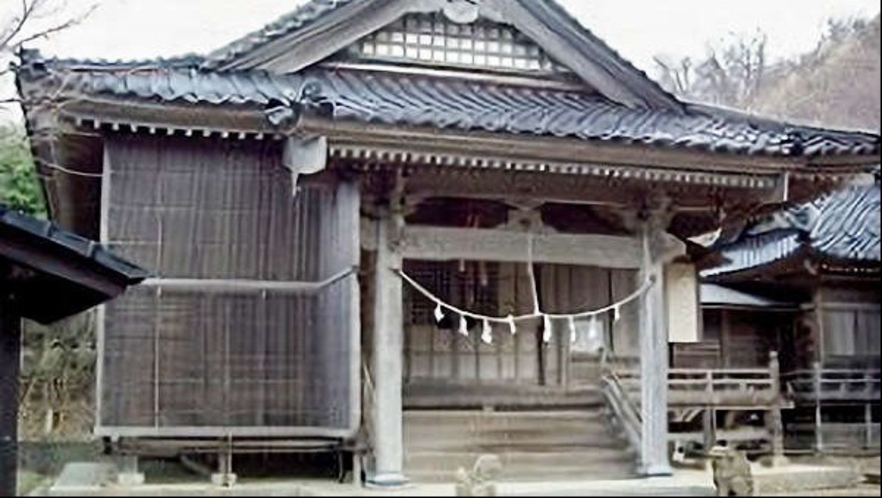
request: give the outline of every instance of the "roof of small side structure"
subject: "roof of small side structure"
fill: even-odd
[[[799,308],[799,304],[770,298],[753,293],[749,293],[729,287],[715,284],[704,283],[700,285],[700,300],[703,308],[726,308],[778,310],[794,310]]]
[[[6,292],[13,292],[20,315],[43,323],[50,323],[93,307],[123,292],[126,287],[139,283],[150,275],[147,271],[119,257],[102,245],[62,229],[53,223],[20,213],[0,205],[0,267],[7,266],[8,273],[0,275],[0,283]]]
[[[702,271],[702,277],[714,277],[753,269],[792,257],[802,252],[833,260],[852,262],[856,264],[879,264],[882,260],[880,250],[880,188],[877,182],[873,185],[854,185],[839,190],[808,203],[781,211],[748,226],[731,240],[716,244],[717,249],[729,263]]]
[[[335,120],[400,125],[422,125],[462,131],[482,131],[522,135],[563,137],[600,142],[610,142],[736,154],[810,158],[846,155],[879,155],[881,138],[876,134],[825,129],[779,122],[704,105],[684,104],[684,113],[622,106],[594,93],[489,83],[462,79],[353,70],[313,68],[294,74],[275,74],[264,71],[216,72],[202,67],[198,56],[167,60],[122,62],[46,59],[37,52],[24,51],[18,78],[27,82],[53,75],[63,79],[66,92],[98,97],[158,103],[178,103],[260,109],[274,126],[302,112]]]

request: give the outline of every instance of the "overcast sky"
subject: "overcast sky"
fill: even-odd
[[[642,69],[651,71],[653,54],[702,55],[708,43],[713,43],[730,33],[750,33],[760,28],[769,35],[769,48],[773,57],[792,55],[812,49],[829,17],[872,16],[880,11],[879,0],[560,0],[582,23]],[[67,56],[118,59],[176,55],[189,52],[204,53],[258,28],[293,9],[304,0],[56,0],[66,3],[68,13],[82,12],[88,6],[98,3],[97,9],[83,24],[35,45],[48,53]],[[19,3],[11,0],[2,0],[0,10],[7,11]]]
[[[772,59],[791,56],[813,49],[829,18],[874,17],[880,10],[879,0],[559,0],[582,23],[638,67],[655,76],[653,55],[702,56],[709,45],[715,45],[728,36],[754,33],[760,29],[768,35],[768,49]],[[28,45],[51,55],[82,58],[135,59],[208,52],[261,27],[302,4],[306,0],[46,0],[59,11],[48,12],[30,28],[37,29],[83,13],[93,6],[98,6],[83,22],[46,40],[39,40]],[[0,26],[4,26],[19,6],[18,0],[0,0]],[[0,98],[9,96],[15,91],[8,77],[0,81]],[[0,120],[17,114],[17,108],[0,108]]]

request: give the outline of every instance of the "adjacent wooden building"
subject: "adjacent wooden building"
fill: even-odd
[[[376,484],[396,484],[411,479],[445,478],[479,452],[499,452],[511,478],[562,476],[611,475],[604,461],[647,475],[668,474],[669,345],[701,340],[696,265],[703,255],[687,239],[788,202],[805,202],[880,158],[880,136],[781,123],[681,101],[661,89],[550,0],[313,0],[272,24],[206,56],[127,62],[57,60],[26,51],[17,72],[34,150],[53,218],[80,233],[98,237],[120,253],[160,273],[103,312],[96,434],[115,440],[189,448],[202,444],[228,452],[326,441],[352,449],[367,445],[367,477]],[[602,380],[602,357],[636,367],[636,398],[630,398],[616,378]],[[630,436],[637,461],[606,434],[600,415],[603,403],[611,405],[615,430]]]
[[[880,189],[877,181],[849,186],[805,204],[758,219],[718,243],[719,250],[728,263],[704,271],[702,275],[710,286],[725,285],[729,292],[748,292],[753,300],[749,307],[732,307],[718,315],[705,303],[705,344],[727,345],[737,353],[721,354],[724,361],[746,361],[758,366],[770,350],[780,354],[783,385],[796,408],[785,415],[788,443],[794,450],[808,448],[818,451],[833,449],[879,449],[880,343],[880,213]],[[707,335],[716,328],[724,333]],[[769,300],[770,295],[787,302]]]

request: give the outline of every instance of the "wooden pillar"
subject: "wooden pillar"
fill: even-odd
[[[703,414],[703,446],[706,453],[710,451],[712,447],[716,444],[717,435],[716,434],[716,414],[713,403],[714,396],[713,381],[713,371],[706,371],[706,379],[705,392],[707,404]]]
[[[702,418],[703,436],[703,445],[705,452],[709,452],[716,443],[715,411],[711,406],[707,406],[703,412]]]
[[[777,352],[771,351],[769,361],[770,376],[772,381],[773,393],[772,409],[768,412],[766,423],[770,436],[772,455],[772,466],[781,466],[787,463],[787,459],[784,455],[784,444],[783,423],[781,407],[784,402],[781,388],[780,373],[780,366]]]
[[[642,282],[653,277],[654,283],[642,298],[640,312],[640,365],[642,432],[639,474],[646,476],[666,476],[672,474],[668,452],[668,363],[669,359],[664,276],[664,263],[658,246],[663,238],[664,232],[663,226],[655,220],[651,219],[643,224],[642,231],[644,254],[643,262],[640,273]]]
[[[866,401],[864,406],[865,430],[865,448],[870,450],[873,446],[873,436],[872,429],[873,431],[872,416],[872,404]],[[864,387],[865,393],[868,397],[872,394],[873,379],[873,375],[868,369],[864,374]]]
[[[375,224],[376,260],[374,277],[373,330],[373,358],[374,400],[371,414],[374,444],[374,470],[368,484],[379,486],[398,486],[408,482],[403,473],[402,381],[403,371],[403,353],[402,282],[396,271],[402,269],[402,258],[396,243],[396,234],[403,224],[400,215],[394,215],[387,212],[381,214]]]
[[[20,318],[14,311],[8,300],[8,296],[0,296],[0,496],[15,496],[17,488],[17,469],[18,455],[17,430],[21,341]]]
[[[823,393],[822,384],[822,368],[820,362],[814,362],[813,367],[813,387],[815,403],[815,452],[819,454],[823,452],[822,418],[822,411],[821,398]]]

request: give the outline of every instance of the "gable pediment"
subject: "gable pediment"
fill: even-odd
[[[518,72],[536,75],[561,77],[583,83],[587,90],[595,91],[612,101],[633,108],[652,108],[682,111],[682,104],[637,70],[579,24],[552,0],[310,0],[290,22],[248,36],[212,54],[206,67],[223,70],[244,70],[259,69],[277,73],[295,73],[323,61],[358,58],[368,61],[453,67],[494,72]],[[316,14],[320,6],[326,10]]]
[[[558,78],[576,77],[570,69],[558,62],[539,45],[512,26],[494,22],[481,17],[467,23],[453,21],[443,12],[427,14],[409,14],[352,44],[338,55],[339,60],[366,63],[395,64],[413,64],[427,67],[471,71],[478,71]]]

